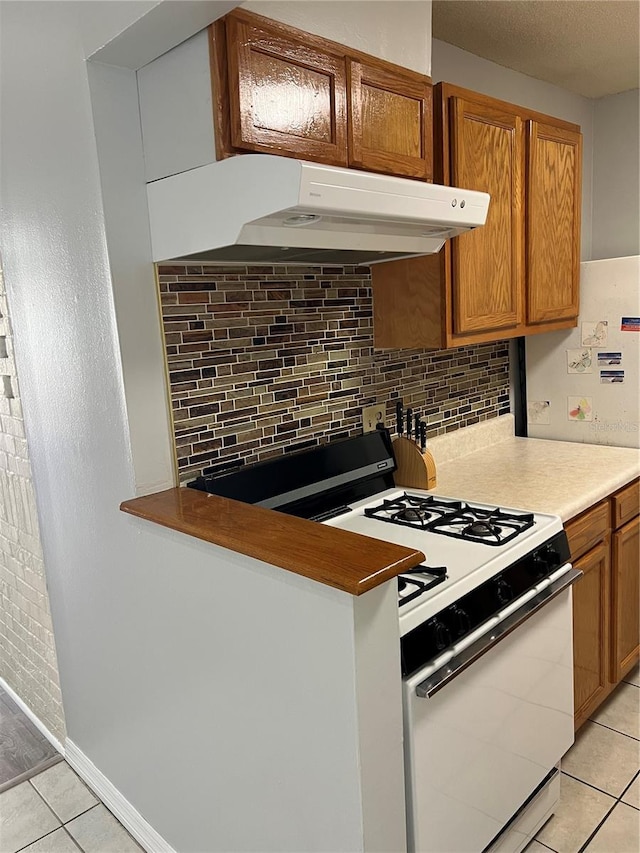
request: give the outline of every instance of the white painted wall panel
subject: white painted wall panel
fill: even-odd
[[[631,91],[602,98],[595,101],[594,106],[593,219],[592,260],[640,254],[640,91],[636,89]]]
[[[431,61],[431,0],[306,0],[302,2],[290,2],[286,0],[251,0],[241,6],[246,9],[373,55],[424,74],[430,75]]]
[[[213,162],[216,158],[208,38],[208,30],[203,30],[192,38],[147,65],[138,72],[138,80],[146,180],[151,181]]]

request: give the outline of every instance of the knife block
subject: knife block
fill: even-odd
[[[397,465],[397,469],[394,475],[395,485],[411,488],[417,488],[426,490],[435,488],[437,484],[435,460],[429,450],[421,451],[419,445],[412,440],[397,436],[393,441],[393,448]]]

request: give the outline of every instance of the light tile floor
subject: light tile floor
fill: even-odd
[[[561,798],[556,813],[541,830],[527,849],[527,853],[637,853],[640,847],[640,671],[637,666],[590,720],[578,732],[575,743],[562,762]],[[141,853],[142,849],[77,776],[66,762],[61,762],[26,781],[0,794],[0,853]]]
[[[561,796],[555,815],[547,822],[527,849],[527,853],[546,853],[550,850],[560,853],[639,853],[640,845],[640,670],[637,666],[616,689],[590,720],[583,725],[577,734],[575,743],[562,761]]]
[[[115,818],[84,784],[65,761],[60,763],[0,794],[0,853],[80,853],[142,853],[142,849]]]

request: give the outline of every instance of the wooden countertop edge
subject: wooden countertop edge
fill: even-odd
[[[354,595],[360,595],[424,561],[425,555],[419,551],[271,510],[186,488],[173,488],[161,492],[124,501],[119,508],[124,512],[267,563]]]

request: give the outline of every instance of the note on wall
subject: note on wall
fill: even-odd
[[[592,373],[592,352],[590,348],[586,347],[585,348],[567,349],[567,372],[570,374],[585,373]]]
[[[620,365],[622,360],[622,352],[597,352],[597,359],[598,367],[604,367],[612,365]]]
[[[608,336],[608,322],[604,320],[593,322],[583,322],[581,325],[581,345],[589,347],[601,347],[606,345]]]
[[[600,370],[600,380],[601,384],[624,383],[624,370]]]
[[[592,397],[569,396],[567,399],[568,407],[568,419],[574,421],[590,421],[593,419],[592,406]]]
[[[640,318],[636,317],[621,317],[621,331],[633,331],[637,332],[640,331]]]
[[[550,425],[550,401],[527,401],[527,419],[529,424],[544,425]]]

